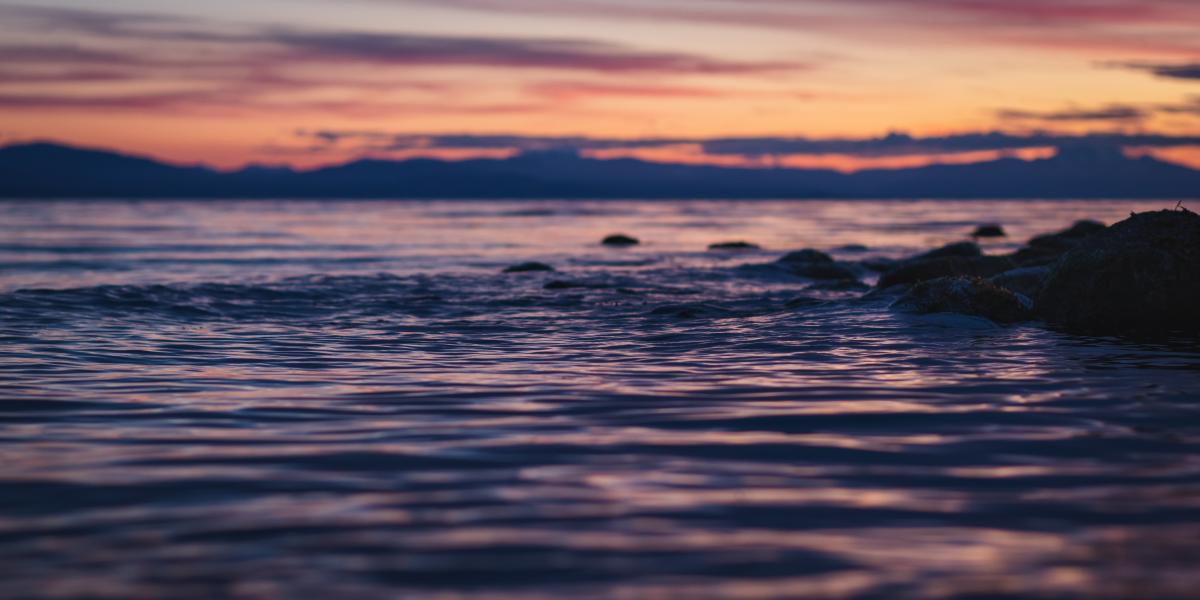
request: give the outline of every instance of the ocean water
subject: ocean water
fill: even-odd
[[[904,256],[962,238],[978,223],[1002,222],[1011,237],[985,246],[998,253],[1084,217],[1114,222],[1131,212],[1169,207],[1163,202],[0,202],[0,598],[844,598],[1193,598],[1200,581],[1200,348],[1194,340],[1147,342],[1065,335],[1034,325],[999,328],[977,318],[895,315],[883,302],[752,267],[804,246],[827,250],[844,260]],[[611,250],[597,242],[615,231],[640,237],[641,246]],[[507,265],[535,260],[556,266],[554,273],[501,273]],[[709,252],[708,243],[754,241],[761,251]]]

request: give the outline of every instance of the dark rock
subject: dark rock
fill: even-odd
[[[1138,214],[1088,238],[1069,251],[1053,266],[1038,300],[1039,309],[1045,320],[1071,330],[1092,333],[1175,333],[1200,334],[1200,216],[1187,210],[1164,211]]]
[[[602,245],[613,246],[630,246],[637,245],[641,242],[637,239],[623,234],[614,234],[606,237],[602,240]]]
[[[892,305],[892,309],[919,314],[948,312],[983,317],[998,323],[1014,323],[1032,319],[1032,300],[978,277],[945,277],[915,284],[909,291]]]
[[[527,262],[510,266],[503,271],[507,273],[544,272],[554,271],[553,266],[538,262]]]
[[[1036,298],[1040,292],[1050,271],[1049,267],[1042,266],[1038,267],[1028,267],[1010,270],[990,278],[991,282],[1002,287],[1021,294],[1030,298]]]
[[[949,257],[965,257],[969,258],[982,256],[983,253],[979,246],[973,242],[960,242],[947,245],[908,259],[909,261]]]
[[[1036,236],[1030,240],[1026,246],[1012,255],[1013,260],[1022,266],[1035,266],[1048,265],[1054,262],[1067,252],[1092,236],[1107,229],[1103,224],[1093,221],[1083,220],[1077,222],[1068,229],[1055,233]]]
[[[778,260],[775,264],[792,274],[813,279],[830,280],[858,281],[858,273],[852,268],[846,265],[836,263],[832,257],[822,252],[810,248],[789,253]]]
[[[805,249],[797,251],[791,252],[780,258],[777,262],[788,264],[830,264],[834,263],[834,259],[828,254],[812,249]]]
[[[761,248],[758,245],[743,241],[734,241],[730,242],[724,242],[711,244],[708,250],[756,250]]]
[[[988,224],[978,226],[970,236],[974,238],[985,238],[1006,237],[1007,235],[1003,227],[997,224]]]
[[[1009,259],[1004,257],[988,256],[944,256],[932,258],[907,260],[881,275],[877,287],[884,288],[904,284],[913,284],[943,277],[960,276],[990,277],[1012,269],[1016,265]]]

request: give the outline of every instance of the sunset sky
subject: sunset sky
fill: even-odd
[[[519,151],[575,146],[595,156],[632,155],[669,160],[857,167],[990,158],[1003,151],[1033,157],[1050,151],[1033,136],[1028,142],[931,144],[919,140],[1000,131],[1019,138],[1034,133],[1139,135],[1146,144],[1125,144],[1200,166],[1200,0],[205,0],[0,0],[0,141],[45,139],[231,168],[252,162],[312,166],[364,156],[500,156]],[[711,138],[753,138],[755,144],[721,152]],[[889,138],[892,131],[918,138]]]

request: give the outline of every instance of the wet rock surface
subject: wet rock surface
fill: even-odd
[[[1166,210],[1135,215],[1085,239],[1063,255],[1050,270],[1044,287],[1037,299],[1040,313],[1047,321],[1070,330],[1091,333],[1169,333],[1200,334],[1200,216],[1187,210]]]
[[[891,305],[894,310],[916,314],[955,313],[986,318],[997,323],[1016,323],[1033,319],[1032,302],[1027,298],[979,277],[945,277],[916,284],[903,296]]]

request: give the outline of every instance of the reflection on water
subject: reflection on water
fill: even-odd
[[[0,205],[0,597],[381,598],[407,594],[464,597],[1191,597],[1200,579],[1200,351],[1192,341],[1158,345],[1065,336],[1035,327],[963,328],[944,320],[899,316],[855,293],[805,289],[812,282],[738,269],[802,247],[870,246],[833,252],[849,260],[900,256],[960,238],[980,222],[1002,222],[1013,237],[986,246],[997,253],[1084,216],[1111,222],[1162,203],[1068,202],[719,202],[30,203]],[[763,251],[707,253],[707,244],[734,238],[757,242]],[[504,265],[533,260],[554,264],[556,273],[500,274]],[[619,230],[645,241],[632,249],[605,249],[596,242]]]

